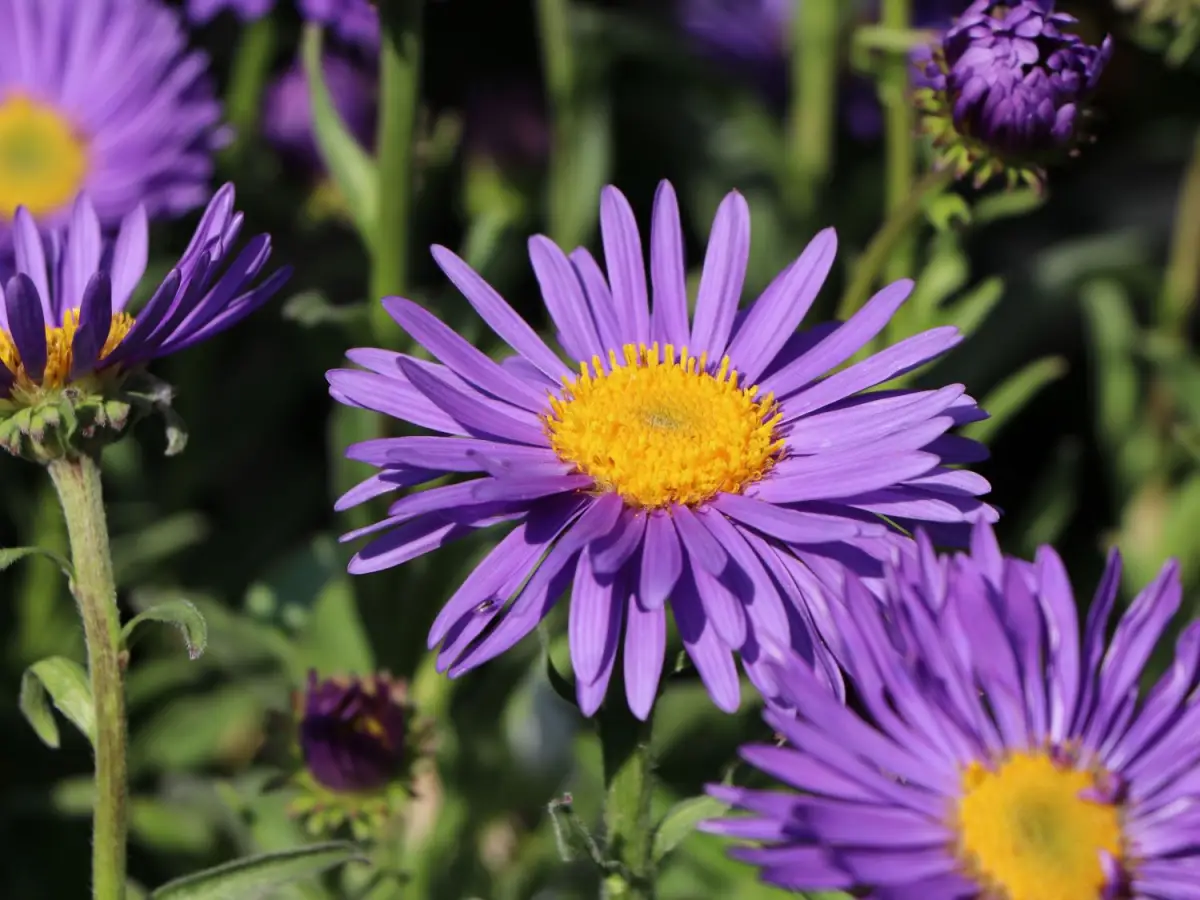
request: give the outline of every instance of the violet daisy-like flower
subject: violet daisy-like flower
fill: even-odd
[[[799,793],[712,786],[709,793],[752,815],[708,822],[709,831],[766,844],[734,851],[737,857],[760,867],[763,880],[797,891],[854,890],[855,896],[1016,900],[1192,897],[1200,875],[1196,811],[1199,807],[1200,623],[1187,624],[1178,640],[1174,663],[1148,693],[1138,691],[1149,657],[1182,601],[1178,566],[1171,562],[1136,598],[1108,640],[1106,632],[1120,581],[1120,559],[1113,552],[1081,632],[1068,575],[1055,551],[1043,546],[1032,564],[1002,556],[990,527],[978,526],[969,555],[937,556],[923,537],[888,569],[879,601],[853,577],[832,611],[848,651],[843,660],[863,711],[843,706],[798,661],[785,662],[776,678],[795,709],[765,714],[788,746],[745,746],[742,758]]]
[[[129,310],[130,298],[145,272],[148,255],[147,212],[140,205],[124,218],[114,241],[104,239],[100,220],[88,195],[81,195],[65,228],[42,233],[30,212],[20,206],[14,220],[15,272],[0,289],[0,444],[14,453],[40,459],[80,449],[60,443],[76,438],[106,440],[123,430],[141,400],[167,404],[170,393],[151,398],[137,375],[147,362],[187,348],[237,323],[269,299],[289,275],[287,268],[274,273],[255,288],[251,285],[271,256],[270,236],[254,236],[240,252],[234,252],[243,217],[234,210],[234,188],[228,184],[213,197],[185,253],[138,312]]]
[[[1014,185],[1019,180],[1039,185],[1046,164],[1075,151],[1084,138],[1089,99],[1112,52],[1111,35],[1096,47],[1066,30],[1077,21],[1072,16],[1056,11],[1053,0],[976,0],[944,33],[921,68],[918,101],[922,109],[924,126],[942,152],[942,164],[955,167],[960,177],[973,170],[979,183],[1002,174]]]
[[[178,214],[203,203],[208,198],[213,153],[221,139],[219,106],[214,98],[205,54],[190,50],[177,14],[155,0],[0,0],[0,254],[7,250],[14,212],[21,205],[43,226],[61,225],[70,215],[71,205],[79,193],[86,191],[103,226],[114,226],[141,204],[151,217]]]
[[[631,711],[645,718],[653,703],[664,659],[668,601],[684,645],[718,707],[733,711],[739,698],[735,651],[762,690],[772,692],[760,659],[760,635],[791,642],[836,686],[838,676],[818,637],[822,583],[837,584],[842,566],[871,566],[871,553],[885,557],[895,533],[888,523],[938,522],[950,529],[992,511],[977,499],[989,489],[984,478],[947,465],[984,457],[981,445],[946,433],[958,423],[983,417],[963,389],[866,391],[945,352],[961,339],[956,328],[934,328],[830,375],[880,332],[913,287],[907,280],[886,287],[849,321],[796,332],[834,262],[834,231],[823,231],[743,315],[737,311],[749,254],[750,212],[740,193],[722,202],[713,226],[693,317],[689,320],[681,222],[673,188],[664,181],[654,202],[650,266],[651,308],[638,226],[626,198],[612,187],[602,193],[601,224],[608,279],[586,249],[567,255],[544,236],[530,239],[530,257],[567,363],[476,273],[444,247],[432,251],[443,271],[517,356],[495,363],[415,302],[386,298],[385,308],[440,364],[382,350],[354,349],[347,356],[364,370],[333,370],[328,376],[335,399],[374,409],[442,435],[367,440],[346,453],[380,470],[337,502],[338,509],[456,472],[475,477],[407,495],[392,505],[388,519],[346,537],[377,535],[349,564],[355,574],[393,567],[489,524],[508,521],[513,527],[445,605],[428,635],[440,668],[455,676],[509,649],[531,631],[570,587],[569,637],[581,708],[590,715],[602,701],[623,639],[624,682]]]

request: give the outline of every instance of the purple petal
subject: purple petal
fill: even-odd
[[[515,466],[525,466],[557,460],[552,450],[468,438],[423,436],[396,438],[378,438],[351,444],[345,451],[346,458],[369,463],[377,466],[392,464],[442,471],[471,472],[485,471],[482,459],[507,462]]]
[[[437,378],[407,360],[401,359],[400,366],[412,385],[471,434],[486,438],[498,438],[534,446],[547,446],[547,437],[537,417],[527,412],[488,398],[470,389],[459,389]]]
[[[571,660],[579,685],[595,685],[602,677],[606,683],[616,656],[627,593],[624,577],[610,579],[605,584],[597,580],[590,562],[590,553],[586,551],[579,554],[568,617],[568,630]],[[604,693],[602,689],[595,706],[585,709],[581,695],[580,706],[585,715],[592,715]]]
[[[788,509],[777,505],[768,499],[729,494],[721,494],[713,502],[713,508],[745,525],[789,543],[820,543],[852,539],[861,535],[864,531],[861,525],[850,520],[839,521],[829,516]]]
[[[545,305],[560,333],[567,353],[578,361],[590,360],[597,355],[603,360],[607,354],[598,334],[577,274],[560,248],[546,237],[539,235],[528,239],[529,254],[542,294]]]
[[[835,229],[829,228],[819,233],[808,245],[798,259],[773,280],[758,300],[751,306],[745,321],[738,330],[728,350],[731,362],[742,377],[743,387],[755,383],[783,348],[809,311],[828,275],[836,256],[837,242]]]
[[[52,306],[54,296],[48,278],[46,256],[43,241],[36,222],[25,206],[17,207],[13,224],[13,240],[18,271],[28,275],[35,285],[45,322],[57,324],[61,322],[61,313],[56,314],[56,310]]]
[[[740,704],[740,688],[737,669],[730,650],[717,635],[715,630],[704,614],[703,607],[691,574],[685,570],[671,603],[680,637],[706,688],[718,708],[729,713],[736,712]]]
[[[81,306],[86,285],[99,268],[103,248],[102,244],[100,223],[94,207],[86,194],[80,194],[75,202],[67,235],[67,243],[58,302],[62,308],[56,311],[60,315],[70,309],[76,309]]]
[[[419,520],[402,524],[369,544],[352,558],[347,569],[351,574],[363,574],[376,572],[399,565],[433,550],[469,533],[471,529],[456,521],[447,522],[445,518],[431,516]]]
[[[9,279],[4,289],[10,334],[27,377],[34,382],[41,381],[47,361],[46,323],[43,317],[43,311],[36,287],[30,277],[21,272]]]
[[[654,202],[651,236],[650,264],[653,293],[653,305],[651,311],[652,339],[662,344],[683,345],[689,338],[688,306],[683,235],[676,193],[670,183],[664,180],[659,183]]]
[[[698,521],[695,514],[687,506],[676,506],[671,511],[679,537],[693,564],[702,568],[713,575],[719,576],[723,571],[728,561],[726,552],[707,529]]]
[[[605,255],[605,262],[624,343],[650,344],[649,309],[643,256],[640,236],[635,216],[627,200],[619,190],[610,186],[603,190],[601,198],[601,232]]]
[[[400,326],[453,372],[470,384],[515,406],[536,413],[548,410],[547,393],[534,387],[474,347],[429,312],[410,300],[389,296],[381,301],[384,307]]]
[[[787,398],[784,404],[785,418],[790,421],[873,386],[882,384],[939,356],[963,340],[961,333],[952,325],[930,330],[906,339],[864,360],[834,374],[814,385]]]
[[[327,372],[326,377],[336,399],[432,430],[454,435],[466,436],[469,432],[415,387],[407,382],[369,372],[347,369],[336,369]]]
[[[591,549],[592,561],[597,575],[610,576],[622,569],[633,554],[642,544],[648,515],[625,509],[618,526],[608,538]]]
[[[849,359],[882,331],[896,311],[911,293],[914,282],[903,280],[887,286],[877,293],[854,315],[804,354],[767,378],[762,385],[764,393],[771,392],[778,398],[789,396]]]
[[[112,286],[107,273],[102,271],[92,276],[83,293],[79,324],[72,341],[72,366],[69,378],[73,380],[93,370],[98,362],[100,352],[107,340],[112,324]]]
[[[149,241],[148,234],[148,216],[144,205],[139,203],[122,221],[114,246],[111,265],[111,272],[113,287],[113,308],[118,311],[123,310],[145,272],[148,260]]]
[[[624,679],[628,704],[634,715],[642,721],[647,721],[655,699],[664,663],[666,644],[666,616],[664,607],[647,608],[634,596],[629,597],[624,648]]]
[[[657,511],[648,513],[638,593],[639,600],[648,611],[661,609],[674,588],[683,570],[682,547],[672,517],[666,513]]]
[[[613,297],[600,266],[590,252],[583,248],[578,248],[570,254],[570,259],[585,293],[590,312],[594,320],[600,343],[606,349],[602,358],[606,358],[607,351],[619,349],[625,343]]]
[[[749,258],[750,234],[750,217],[748,204],[740,193],[734,191],[727,195],[719,207],[712,226],[700,282],[689,349],[694,356],[707,353],[710,361],[716,361],[724,356],[740,299]]]
[[[435,245],[431,251],[438,265],[495,333],[556,383],[572,373],[529,326],[486,281],[450,250]]]

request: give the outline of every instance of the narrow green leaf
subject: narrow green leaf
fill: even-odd
[[[685,799],[675,804],[667,813],[656,829],[653,842],[652,857],[655,862],[660,861],[692,833],[700,822],[720,816],[729,809],[728,805],[712,797],[706,796],[697,796]]]
[[[367,861],[365,856],[358,846],[344,842],[332,842],[245,858],[177,879],[155,890],[149,900],[268,900],[280,887],[293,882],[314,877],[331,868],[354,860]]]
[[[1002,278],[990,277],[985,279],[960,298],[946,311],[941,315],[935,325],[954,325],[965,335],[971,335],[979,327],[1003,296],[1005,284]]]
[[[1045,386],[1061,377],[1067,370],[1066,361],[1060,357],[1044,357],[1027,365],[1003,381],[986,396],[981,406],[990,413],[990,418],[970,424],[962,430],[965,435],[986,444],[1034,398]]]
[[[60,741],[57,723],[50,708],[50,702],[90,740],[94,742],[94,715],[90,688],[86,672],[77,662],[58,656],[41,660],[28,667],[23,674],[19,694],[19,708],[44,744],[58,749]]]
[[[597,92],[578,103],[558,125],[561,139],[558,150],[552,158],[548,193],[551,236],[560,246],[573,247],[587,243],[596,222],[595,200],[609,177],[611,165],[611,111],[607,98]]]
[[[184,639],[189,657],[194,660],[203,654],[207,643],[207,624],[199,609],[190,601],[180,598],[167,601],[146,609],[125,625],[122,636],[124,642],[129,643],[138,626],[144,622],[158,622],[170,624],[178,627]]]
[[[337,110],[325,81],[322,63],[322,29],[310,24],[305,30],[302,42],[302,54],[311,100],[314,136],[324,162],[343,197],[365,244],[370,245],[377,216],[378,176],[374,162],[353,136]]]
[[[28,547],[6,548],[0,548],[0,571],[8,568],[17,562],[27,557],[35,555],[48,559],[56,564],[69,579],[73,579],[74,573],[71,562],[58,552],[45,548],[33,546]]]
[[[1083,309],[1090,334],[1093,359],[1093,380],[1096,386],[1097,425],[1104,448],[1112,460],[1118,460],[1124,444],[1136,430],[1135,424],[1139,414],[1141,381],[1137,371],[1135,352],[1139,331],[1125,289],[1115,281],[1108,279],[1097,279],[1086,285],[1082,293]]]

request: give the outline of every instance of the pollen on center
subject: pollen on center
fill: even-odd
[[[714,370],[709,367],[705,355],[695,357],[668,344],[661,348],[657,343],[650,346],[625,344],[619,353],[610,350],[607,367],[598,356],[580,364],[579,376],[565,379],[562,398],[551,398],[551,412],[543,419],[551,445],[560,458],[595,479],[598,490],[618,493],[630,507],[648,509],[680,505],[697,506],[722,493],[739,493],[759,479],[777,462],[784,445],[777,428],[782,418],[771,395],[758,399],[756,386],[741,388],[726,356]]]

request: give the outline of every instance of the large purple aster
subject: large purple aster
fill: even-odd
[[[114,242],[103,240],[100,220],[88,195],[79,197],[67,227],[42,236],[33,217],[22,208],[17,211],[14,236],[16,271],[0,291],[0,390],[8,400],[27,404],[69,385],[114,377],[154,359],[183,350],[237,323],[267,301],[289,276],[286,268],[272,274],[257,287],[250,286],[268,262],[272,244],[268,235],[254,236],[239,253],[234,251],[244,217],[234,210],[234,187],[228,184],[213,197],[184,255],[137,313],[126,311],[131,298],[146,269],[148,254],[147,213],[139,206],[122,221]]]
[[[0,254],[7,250],[14,211],[23,205],[41,226],[60,226],[68,217],[77,194],[87,192],[103,226],[114,226],[141,204],[151,217],[177,214],[201,204],[208,198],[213,154],[221,139],[220,112],[207,74],[208,58],[189,49],[177,13],[155,0],[0,0]]]
[[[747,311],[737,311],[749,253],[750,215],[742,195],[730,193],[717,213],[691,322],[680,219],[674,192],[664,181],[656,198],[650,244],[651,308],[639,229],[625,196],[611,187],[602,194],[601,223],[608,278],[585,249],[567,255],[544,236],[530,239],[530,257],[567,360],[550,349],[495,291],[451,251],[435,246],[434,258],[485,321],[517,351],[505,364],[494,362],[417,304],[397,297],[383,301],[389,313],[441,363],[377,349],[352,349],[348,358],[363,368],[330,371],[331,394],[343,403],[377,410],[440,434],[356,443],[347,454],[380,470],[337,502],[340,509],[458,472],[472,478],[408,494],[391,505],[388,519],[344,537],[377,536],[351,560],[350,571],[361,574],[396,566],[485,526],[506,521],[514,526],[446,604],[428,635],[440,668],[456,676],[503,652],[527,635],[570,587],[570,644],[581,708],[590,715],[604,696],[624,633],[624,682],[632,712],[645,718],[653,703],[664,659],[668,604],[686,649],[719,708],[734,710],[739,698],[736,652],[761,690],[774,692],[761,655],[761,635],[791,641],[835,686],[839,678],[821,643],[822,585],[839,585],[844,566],[871,570],[898,537],[891,523],[938,522],[950,531],[992,511],[976,498],[989,489],[984,478],[947,465],[983,458],[980,445],[946,433],[957,424],[983,416],[960,385],[927,391],[867,391],[939,356],[961,340],[949,326],[920,334],[832,374],[881,331],[913,287],[907,280],[888,286],[850,320],[796,332],[832,265],[837,244],[832,230],[823,231]]]
[[[1088,96],[1093,92],[1112,51],[1111,35],[1095,47],[1066,30],[1077,21],[1072,16],[1056,11],[1053,0],[976,0],[947,30],[922,68],[923,90],[918,93],[926,114],[926,127],[944,151],[947,161],[964,172],[976,166],[982,177],[1023,168],[1035,175],[1044,163],[1075,148],[1080,140]]]
[[[858,896],[949,900],[1002,897],[1012,900],[1193,897],[1200,878],[1200,744],[1194,739],[1200,724],[1200,622],[1187,625],[1179,636],[1174,663],[1148,694],[1138,691],[1148,660],[1182,600],[1178,566],[1172,562],[1139,594],[1108,640],[1106,632],[1120,581],[1120,558],[1113,552],[1081,632],[1068,575],[1053,549],[1042,547],[1034,564],[1002,557],[990,527],[978,526],[969,555],[938,557],[924,538],[901,554],[887,572],[880,602],[852,577],[832,612],[846,647],[844,662],[863,712],[840,705],[806,667],[793,660],[776,670],[780,689],[794,708],[765,714],[788,744],[743,747],[742,758],[800,793],[712,786],[710,793],[753,815],[710,822],[707,830],[766,844],[735,851],[737,857],[760,867],[763,880],[797,891],[851,890]]]

